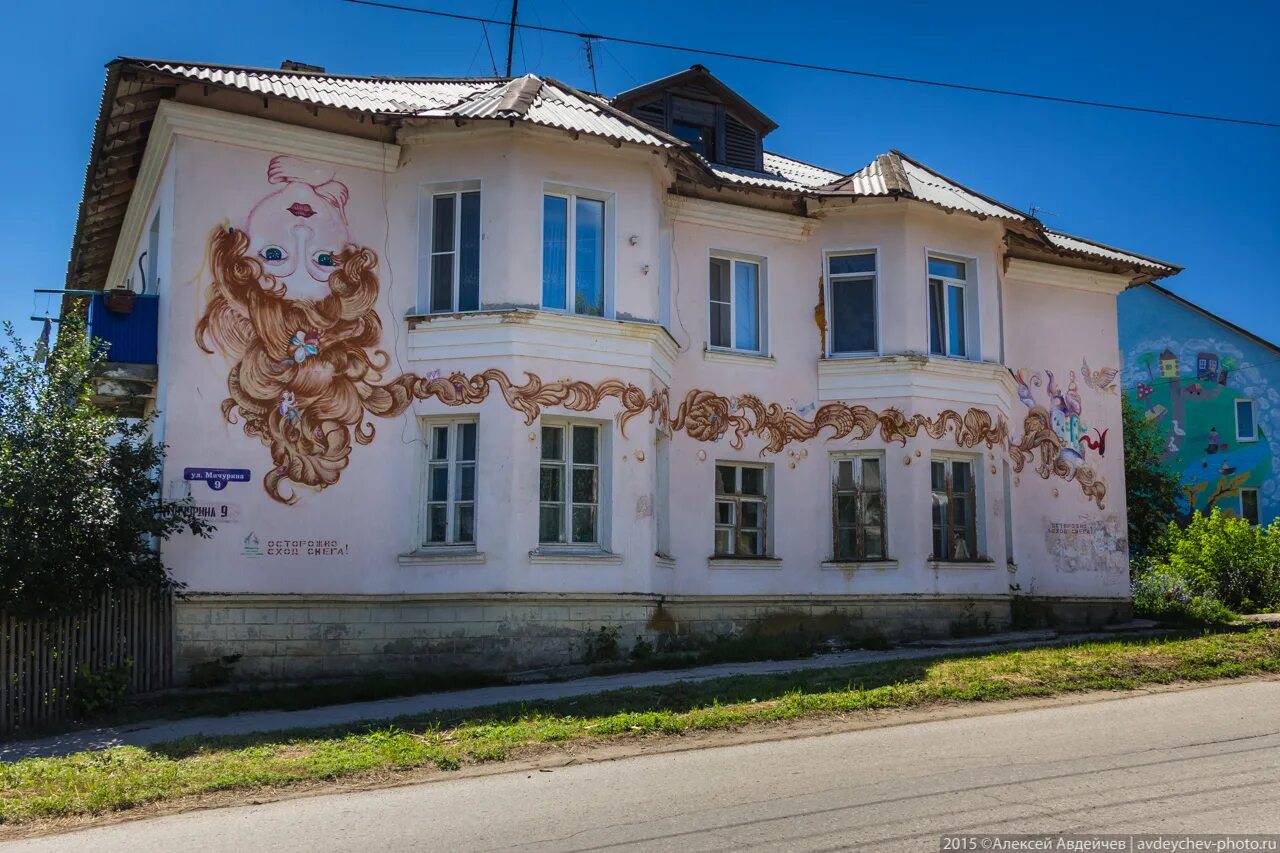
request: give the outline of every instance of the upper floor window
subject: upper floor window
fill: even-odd
[[[928,259],[928,305],[930,354],[961,358],[969,358],[969,349],[966,338],[966,306],[969,297],[968,280],[970,264],[964,261],[930,255]]]
[[[479,310],[480,250],[480,190],[475,183],[430,187],[424,192],[419,213],[420,228],[419,306],[429,313],[449,313]]]
[[[877,351],[877,257],[874,250],[852,253],[829,254],[827,258],[828,276],[828,305],[830,329],[830,354],[837,355],[873,353]]]
[[[475,419],[433,419],[424,420],[428,453],[425,495],[424,546],[475,544],[475,507],[477,440],[477,423]]]
[[[1257,432],[1254,400],[1248,399],[1237,399],[1235,403],[1236,435],[1237,441],[1246,442],[1252,442],[1257,440]]]
[[[608,235],[611,230],[609,203],[605,197],[566,190],[545,192],[543,200],[542,304],[544,308],[591,316],[607,316]]]
[[[718,463],[715,467],[715,519],[714,550],[715,556],[763,556],[767,554],[767,525],[766,466],[753,464]]]
[[[976,467],[973,460],[968,458],[935,455],[931,460],[933,559],[944,561],[965,561],[977,559],[978,529]]]
[[[762,298],[761,265],[758,261],[724,257],[712,257],[710,264],[709,317],[709,343],[711,347],[762,353]]]
[[[717,154],[714,125],[706,125],[677,119],[672,122],[671,129],[672,135],[684,141],[688,142],[695,151],[709,161],[716,161]]]
[[[1240,514],[1243,519],[1256,526],[1260,524],[1259,490],[1255,488],[1241,488],[1240,493]]]
[[[882,455],[878,453],[839,453],[832,456],[832,507],[834,560],[839,561],[881,560],[885,558],[885,514],[882,472]]]
[[[599,518],[601,428],[597,425],[570,421],[543,424],[539,490],[539,543],[545,544],[601,545]]]

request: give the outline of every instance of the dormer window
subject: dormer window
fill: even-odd
[[[672,123],[672,135],[689,143],[694,150],[710,161],[714,161],[717,157],[715,141],[715,126],[701,125],[677,120]]]

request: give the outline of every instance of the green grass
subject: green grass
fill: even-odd
[[[196,738],[144,748],[126,747],[53,759],[31,759],[0,767],[0,823],[13,824],[58,817],[98,814],[186,796],[430,767],[453,770],[465,764],[501,760],[523,747],[686,733],[874,710],[1052,695],[1091,690],[1120,690],[1179,681],[1200,681],[1280,672],[1280,630],[1257,629],[1170,640],[1116,642],[829,669],[769,676],[742,676],[523,705],[511,705],[325,730],[298,731],[225,738]]]

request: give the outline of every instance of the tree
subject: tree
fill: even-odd
[[[1176,512],[1180,478],[1177,472],[1168,468],[1162,460],[1164,438],[1157,424],[1147,420],[1141,411],[1122,395],[1124,455],[1130,557],[1139,558],[1146,557],[1153,544],[1160,539]]]
[[[182,509],[184,502],[162,501],[157,483],[165,449],[150,438],[151,417],[130,421],[99,409],[92,401],[95,371],[100,360],[81,323],[67,319],[44,365],[24,346],[9,323],[4,326],[7,347],[0,347],[0,610],[23,615],[57,615],[76,610],[105,591],[130,586],[177,587],[159,556],[158,543],[183,530],[207,537],[213,528]]]

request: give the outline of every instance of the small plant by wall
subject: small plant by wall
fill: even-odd
[[[92,718],[116,710],[122,704],[129,692],[131,671],[133,667],[133,660],[127,657],[121,664],[98,670],[91,669],[88,664],[82,664],[76,668],[76,678],[70,693],[70,703],[73,714],[80,719]]]
[[[243,656],[239,654],[233,654],[193,664],[189,669],[189,686],[197,688],[207,688],[223,686],[230,682],[234,671],[234,666]]]

